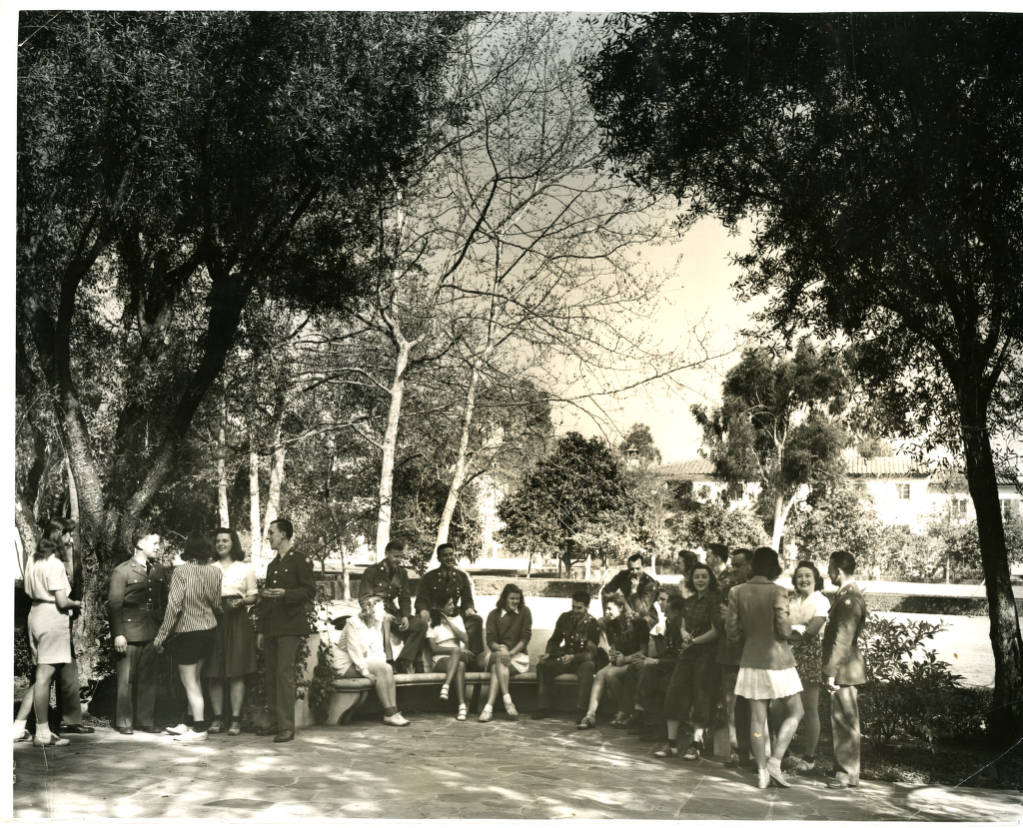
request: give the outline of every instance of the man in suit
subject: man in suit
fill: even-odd
[[[584,589],[573,593],[571,610],[560,615],[556,622],[555,628],[537,665],[538,706],[532,716],[536,720],[550,716],[554,678],[565,672],[576,673],[578,680],[576,711],[576,725],[581,722],[586,713],[595,673],[598,647],[601,632],[597,620],[587,612],[591,596]]]
[[[160,657],[152,643],[163,619],[168,590],[169,574],[156,560],[159,553],[161,540],[158,534],[147,533],[137,539],[133,557],[115,567],[111,575],[108,596],[108,606],[111,632],[116,659],[117,691],[115,729],[123,735],[132,735],[136,717],[141,730],[150,733],[161,732],[155,725],[154,716]]]
[[[822,642],[822,656],[823,670],[831,700],[831,716],[836,773],[834,778],[828,780],[829,787],[838,788],[856,787],[859,781],[860,765],[860,725],[858,705],[858,686],[866,682],[864,664],[858,649],[858,642],[867,614],[865,600],[853,576],[856,566],[854,557],[848,552],[841,551],[832,554],[829,559],[828,577],[839,588],[833,601]]]
[[[412,632],[412,622],[411,603],[412,593],[404,563],[405,543],[399,540],[390,540],[385,548],[385,557],[383,561],[371,565],[364,571],[360,584],[359,595],[377,595],[382,598],[386,614],[383,623],[384,642],[388,660],[392,660],[391,637],[395,633],[404,641],[408,640]],[[409,673],[415,655],[403,648],[394,662],[394,672],[399,673]]]
[[[293,548],[293,524],[285,518],[279,518],[270,524],[268,534],[270,545],[276,554],[267,567],[265,585],[259,596],[256,608],[258,624],[257,646],[265,652],[265,689],[267,704],[276,721],[260,730],[260,735],[275,735],[274,742],[286,742],[294,739],[296,688],[296,656],[301,640],[311,629],[310,618],[315,597],[315,583],[313,570],[308,558]]]
[[[423,645],[429,625],[431,608],[436,608],[438,596],[442,594],[450,596],[454,600],[456,613],[462,617],[468,637],[468,649],[474,659],[478,661],[484,650],[483,635],[483,621],[475,610],[472,582],[468,574],[455,566],[456,556],[453,544],[446,543],[438,546],[436,552],[440,565],[424,574],[420,581],[415,600],[416,617],[411,620],[411,630],[396,665],[396,672],[408,671]]]
[[[605,601],[613,594],[620,593],[635,613],[647,618],[650,627],[657,623],[656,615],[652,609],[660,583],[643,570],[644,562],[642,554],[636,553],[627,558],[627,569],[618,572],[601,590],[601,598]]]

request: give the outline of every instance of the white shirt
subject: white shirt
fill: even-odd
[[[27,595],[37,601],[55,603],[55,592],[62,590],[69,594],[71,588],[63,562],[54,555],[40,561],[30,559],[27,565],[24,580],[24,588]]]
[[[819,591],[815,591],[808,596],[803,596],[800,592],[790,596],[789,607],[790,622],[794,625],[806,626],[813,618],[818,617],[826,618],[830,610],[830,604],[827,598]]]
[[[359,615],[349,616],[336,648],[337,654],[337,669],[343,675],[354,664],[362,675],[368,675],[367,661],[386,661],[382,632],[380,625],[368,626]]]
[[[246,597],[257,594],[257,585],[255,573],[251,564],[244,561],[232,560],[230,564],[226,569],[218,562],[213,564],[222,570],[221,597]]]
[[[458,639],[455,633],[448,625],[449,624],[460,631],[465,635],[466,631],[462,617],[456,615],[447,618],[448,623],[442,622],[436,626],[429,627],[427,634],[427,638],[432,641],[438,646],[443,647],[457,646]],[[441,658],[445,656],[441,655],[436,658]]]

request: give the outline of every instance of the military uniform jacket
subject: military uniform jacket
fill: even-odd
[[[595,658],[601,630],[596,619],[587,613],[580,616],[569,610],[558,617],[554,630],[546,646],[546,653],[555,658],[571,654],[576,662]]]
[[[407,617],[411,615],[411,601],[412,593],[407,572],[403,567],[397,566],[391,570],[385,560],[365,568],[360,585],[360,595],[373,594],[381,596],[388,613],[396,617]]]
[[[313,568],[307,557],[293,547],[283,558],[278,555],[268,564],[264,588],[282,588],[286,591],[283,597],[274,599],[259,597],[256,607],[259,632],[267,636],[306,635],[310,630],[310,617],[316,592]]]
[[[168,591],[168,572],[163,566],[153,563],[147,575],[147,567],[132,558],[116,566],[111,575],[108,597],[108,605],[111,633],[114,638],[122,634],[130,643],[150,642],[154,639],[163,619]]]
[[[446,592],[454,599],[456,614],[464,615],[466,609],[475,609],[472,587],[469,577],[464,571],[456,568],[447,569],[441,566],[424,574],[420,582],[416,597],[415,606],[417,612],[434,608],[436,604],[436,596],[441,593]]]
[[[631,573],[627,569],[619,572],[602,588],[601,595],[606,597],[620,591],[634,612],[643,615],[649,614],[660,585],[658,581],[645,572],[641,572],[635,592],[633,590],[631,580]]]
[[[864,597],[855,582],[849,582],[840,588],[834,597],[822,640],[822,657],[824,678],[834,677],[837,685],[863,685],[866,680],[864,664],[857,643],[867,616],[867,611]]]

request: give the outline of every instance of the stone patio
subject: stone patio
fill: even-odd
[[[499,713],[493,723],[459,722],[437,713],[415,715],[412,726],[400,730],[362,719],[344,727],[317,727],[300,731],[295,741],[282,745],[250,733],[235,738],[219,735],[202,744],[184,745],[158,735],[123,736],[105,727],[94,735],[74,737],[69,748],[38,749],[27,743],[14,744],[13,816],[25,820],[52,819],[143,818],[277,821],[289,818],[564,818],[999,821],[1018,822],[1023,814],[1023,796],[998,791],[865,782],[855,791],[831,791],[820,776],[793,778],[793,788],[757,791],[754,775],[726,768],[712,760],[664,762],[649,756],[653,745],[607,726],[577,734],[569,718],[509,722]]]

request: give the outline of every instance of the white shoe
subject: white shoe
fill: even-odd
[[[490,722],[493,717],[493,710],[490,705],[486,705],[481,712],[478,717],[478,721],[483,723]]]
[[[384,716],[382,721],[386,724],[391,726],[400,727],[408,726],[411,723],[399,712],[397,712],[390,716]]]
[[[13,735],[13,742],[27,741],[31,738],[31,734],[25,729],[21,729],[20,731],[15,731]]]
[[[791,768],[791,772],[800,773],[800,774],[812,772],[815,767],[815,762],[803,759],[799,759]]]
[[[200,732],[188,728],[186,731],[173,737],[175,741],[184,742],[195,742],[206,741],[208,738],[208,734],[205,730]]]
[[[508,716],[513,719],[518,719],[519,714],[514,704],[510,701],[505,701],[505,709]]]
[[[466,704],[459,704],[456,719],[458,721],[466,721],[467,717],[468,709]]]
[[[176,736],[184,733],[191,729],[186,724],[182,723],[174,726],[169,726],[164,729],[165,733]]]

